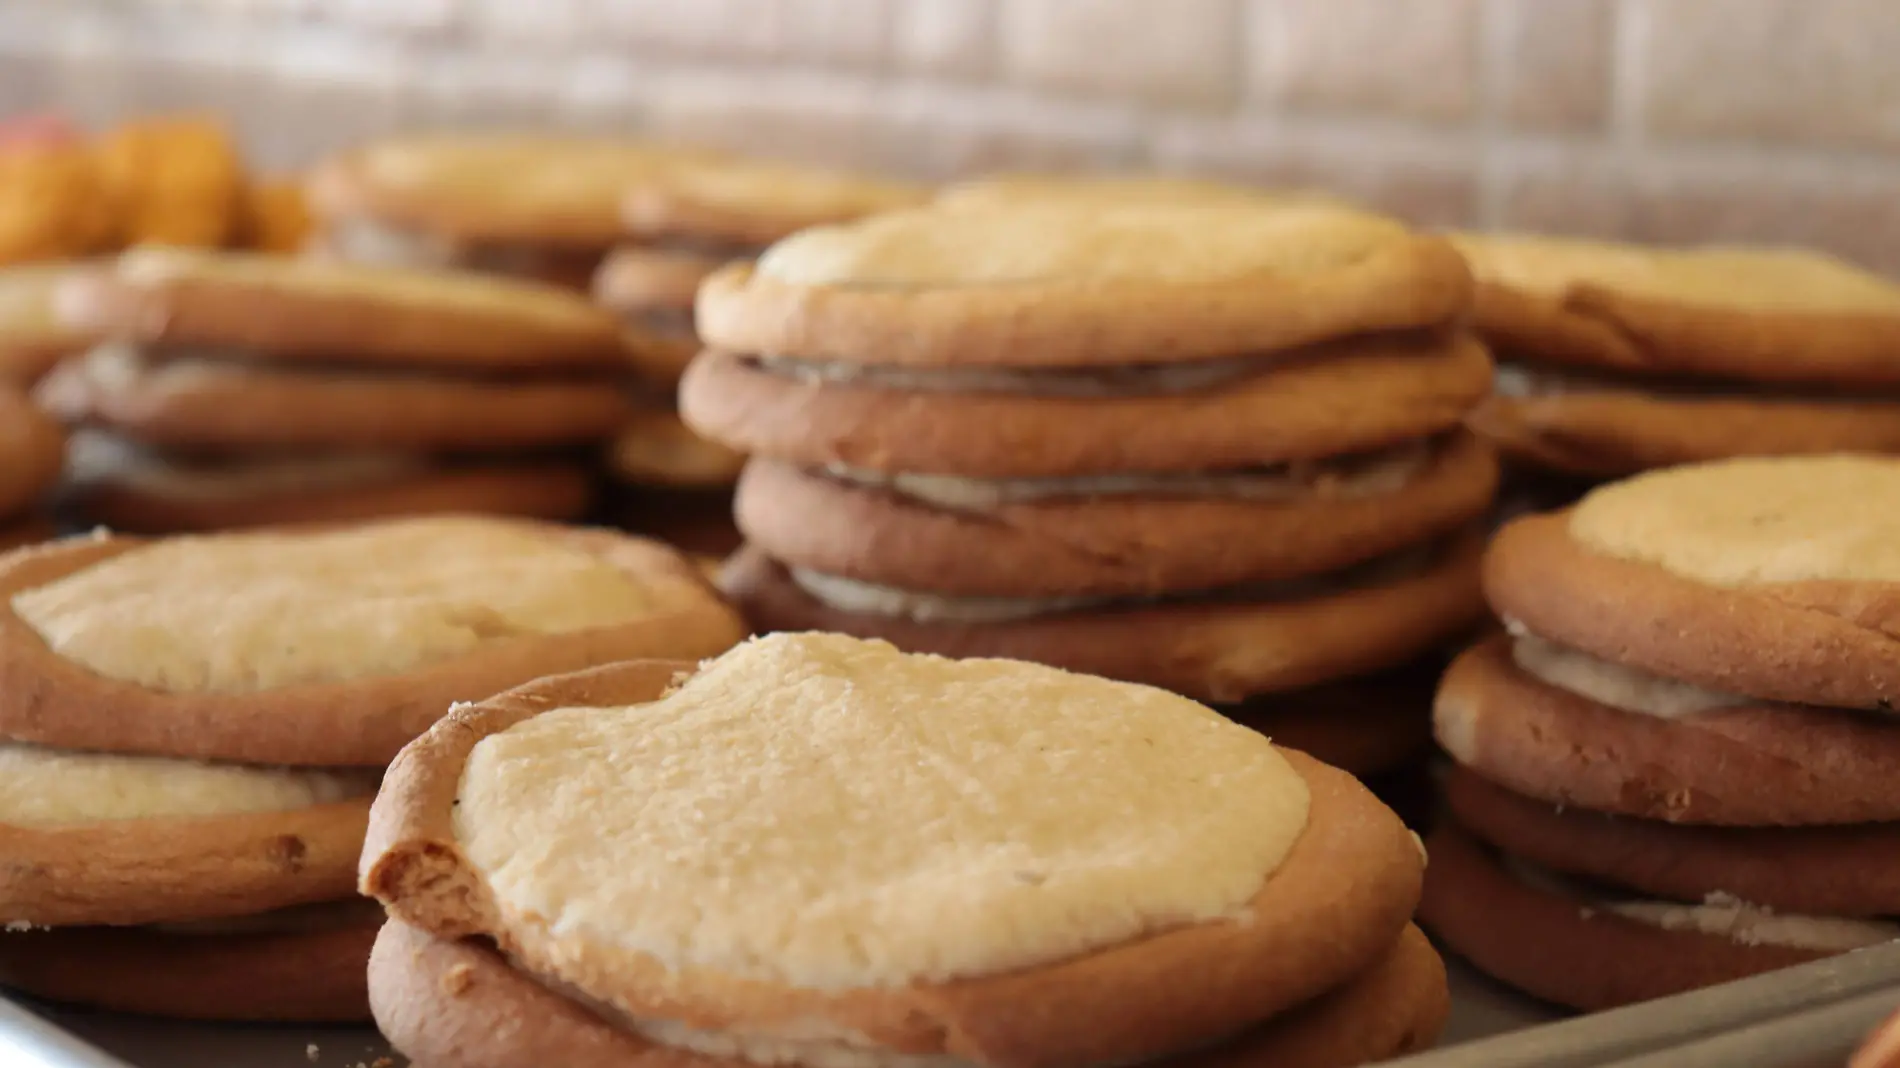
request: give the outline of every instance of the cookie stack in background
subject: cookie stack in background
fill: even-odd
[[[67,280],[87,267],[80,261],[57,261],[23,266],[0,267],[0,381],[19,387],[30,387],[62,361],[84,351],[96,340],[87,332],[61,320],[55,309],[55,293]]]
[[[1266,187],[1174,174],[1133,172],[1129,173],[1074,174],[1002,173],[958,182],[944,187],[932,201],[938,208],[977,208],[1041,203],[1077,207],[1088,205],[1119,206],[1237,203],[1242,206],[1349,206],[1341,198],[1315,189]]]
[[[1401,668],[1458,636],[1482,615],[1472,523],[1492,502],[1494,458],[1460,423],[1490,387],[1485,352],[1459,329],[1471,281],[1453,248],[1387,219],[1345,209],[1221,204],[911,210],[801,233],[771,248],[755,265],[726,267],[700,289],[698,325],[709,346],[682,382],[682,414],[696,430],[753,456],[737,490],[736,517],[750,544],[728,564],[722,582],[760,630],[828,630],[885,638],[907,650],[1024,659],[1163,687],[1221,706],[1286,743],[1368,775],[1417,753],[1426,742],[1428,687],[1399,700],[1333,700],[1316,688]]]
[[[1900,286],[1823,255],[1790,249],[1742,248],[1665,249],[1519,235],[1462,235],[1454,238],[1479,283],[1472,322],[1498,358],[1497,396],[1475,413],[1471,424],[1523,472],[1527,492],[1549,504],[1574,496],[1584,484],[1660,467],[1747,455],[1809,454],[1835,451],[1900,452],[1900,302]]]
[[[1486,556],[1485,592],[1510,631],[1467,651],[1445,676],[1436,706],[1436,736],[1458,765],[1446,781],[1449,821],[1434,831],[1422,916],[1447,945],[1503,980],[1548,1000],[1589,1010],[1658,997],[1900,937],[1900,655],[1900,459],[1849,456],[1737,459],[1659,471],[1597,489],[1569,511],[1524,518],[1504,527]]]
[[[740,638],[740,622],[678,553],[638,538],[522,522],[448,516],[311,532],[167,538],[83,537],[0,558],[0,636],[6,681],[0,703],[0,984],[43,998],[134,1012],[205,1019],[365,1020],[364,971],[381,913],[354,895],[354,871],[383,766],[455,702],[479,699],[537,677],[628,658],[713,656]]]
[[[0,551],[44,540],[56,532],[48,516],[49,496],[60,478],[67,436],[58,423],[37,409],[26,394],[11,385],[0,383]]]
[[[693,301],[700,281],[726,262],[753,259],[764,246],[808,226],[841,222],[922,201],[928,192],[920,187],[854,174],[757,161],[703,158],[652,171],[627,185],[620,206],[627,241],[606,259],[592,282],[595,300],[622,318],[637,372],[636,392],[642,407],[606,452],[605,471],[616,489],[610,508],[620,524],[699,552],[723,556],[740,542],[731,522],[731,491],[744,456],[696,436],[678,420],[674,405],[680,376],[700,347],[693,321]]]
[[[433,271],[365,267],[241,254],[149,249],[127,253],[109,269],[77,278],[62,294],[62,313],[111,338],[42,381],[36,394],[44,407],[81,429],[72,448],[67,503],[77,519],[134,531],[159,532],[454,511],[575,519],[588,513],[592,496],[591,452],[618,430],[630,410],[618,380],[627,364],[613,318],[571,292],[539,284]]]

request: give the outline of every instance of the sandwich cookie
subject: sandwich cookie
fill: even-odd
[[[62,323],[54,309],[54,295],[65,280],[84,268],[74,263],[43,263],[0,267],[0,380],[28,387],[64,359],[84,351],[94,339],[85,331]]]
[[[1443,973],[1407,926],[1423,858],[1400,822],[1348,776],[1268,742],[1175,695],[1012,661],[945,661],[831,634],[758,638],[707,664],[631,663],[541,682],[456,711],[399,757],[374,808],[360,884],[391,912],[370,969],[377,1022],[401,1051],[423,1064],[486,1066],[552,1057],[581,1068],[653,1056],[700,1063],[814,1064],[951,1058],[976,1065],[1122,1065],[1191,1055],[1321,1065],[1358,1063],[1429,1044],[1444,1019]],[[789,825],[832,828],[819,837],[785,838]]]
[[[655,538],[689,552],[724,557],[743,542],[733,518],[733,487],[745,464],[744,455],[691,431],[672,410],[655,407],[641,409],[607,448],[605,465],[616,486],[610,501],[614,523],[621,528]]]
[[[583,452],[614,435],[633,407],[616,380],[625,360],[613,318],[563,290],[468,276],[216,254],[141,249],[62,291],[63,310],[113,338],[44,379],[35,394],[40,405],[69,423],[99,430],[76,461],[71,503],[79,519],[160,532],[309,520],[340,520],[452,510],[570,519],[586,513],[590,496]]]
[[[1436,737],[1460,767],[1445,780],[1452,824],[1440,830],[1422,916],[1453,947],[1499,977],[1548,999],[1587,1009],[1655,997],[1900,937],[1900,871],[1890,870],[1900,830],[1900,726],[1888,704],[1881,666],[1891,657],[1882,606],[1893,597],[1885,547],[1900,521],[1879,506],[1900,484],[1900,462],[1866,456],[1732,460],[1656,472],[1597,489],[1569,511],[1520,519],[1502,529],[1485,559],[1486,594],[1509,628],[1459,657],[1441,683],[1435,710]]]
[[[1746,455],[1900,451],[1900,363],[1890,355],[1900,338],[1900,286],[1819,254],[1784,249],[1720,248],[1666,250],[1537,237],[1467,235],[1456,238],[1479,282],[1473,324],[1499,355],[1498,396],[1473,416],[1473,425],[1528,467],[1593,478],[1617,477],[1656,467]]]
[[[363,969],[380,916],[352,894],[371,800],[390,756],[457,701],[482,697],[541,674],[645,655],[711,655],[740,638],[739,626],[686,560],[658,546],[614,534],[481,519],[449,518],[303,532],[155,540],[101,537],[63,541],[0,559],[7,611],[0,619],[0,678],[13,699],[0,708],[0,845],[12,861],[0,875],[0,983],[38,996],[128,1011],[213,1019],[358,1020],[366,1017]]]

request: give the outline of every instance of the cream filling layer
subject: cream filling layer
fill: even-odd
[[[913,392],[998,393],[1036,396],[1098,398],[1191,393],[1211,389],[1266,372],[1285,360],[1279,355],[1253,355],[1176,364],[1093,367],[1083,370],[1026,370],[991,367],[924,368],[874,365],[843,361],[820,361],[768,355],[756,358],[757,365],[765,371],[804,382],[855,386]]]
[[[1611,897],[1574,880],[1507,855],[1503,865],[1518,880],[1543,891],[1578,900],[1585,919],[1597,913],[1609,914],[1666,931],[1720,937],[1744,946],[1775,946],[1823,952],[1846,952],[1900,939],[1900,921],[1778,913],[1767,907],[1749,903],[1723,891],[1711,892],[1701,904]]]
[[[826,476],[855,485],[888,490],[921,502],[949,509],[981,511],[1016,503],[1072,498],[1133,496],[1212,497],[1259,501],[1289,501],[1313,498],[1363,498],[1394,492],[1407,484],[1432,460],[1433,448],[1422,442],[1358,457],[1282,465],[1242,473],[1120,474],[1058,478],[976,479],[945,475],[905,473],[890,474],[834,464],[823,469]]]
[[[710,1031],[692,1028],[677,1021],[622,1018],[628,1027],[657,1044],[722,1059],[734,1059],[767,1066],[797,1066],[801,1068],[973,1068],[977,1063],[947,1054],[905,1054],[867,1044],[860,1036],[840,1035],[835,1024],[814,1019],[802,1026],[795,1022],[771,1031]]]
[[[177,500],[226,501],[311,491],[376,485],[423,473],[431,467],[422,457],[397,453],[361,452],[279,457],[260,457],[226,462],[207,462],[170,458],[113,435],[95,431],[75,433],[69,444],[68,463],[71,480],[77,484],[109,482],[129,485],[143,491]]]
[[[1715,692],[1611,662],[1531,634],[1519,621],[1505,620],[1512,637],[1512,658],[1520,670],[1553,687],[1619,710],[1667,719],[1679,719],[1710,711],[1752,703],[1749,698]]]
[[[70,751],[21,743],[0,743],[0,824],[35,829],[53,829],[127,820],[196,818],[271,813],[331,803],[374,793],[380,780],[379,772],[252,766],[143,755]]]

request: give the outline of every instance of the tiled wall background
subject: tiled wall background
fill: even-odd
[[[92,123],[143,110],[211,106],[228,112],[259,158],[288,167],[353,138],[416,124],[538,124],[647,131],[790,157],[945,177],[990,168],[1150,167],[1332,186],[1422,222],[1537,228],[1664,240],[1765,239],[1813,243],[1900,272],[1900,3],[1893,0],[0,0],[0,111],[56,106]]]

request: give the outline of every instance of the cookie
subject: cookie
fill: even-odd
[[[1900,452],[1900,402],[1711,395],[1707,396],[1661,394],[1612,386],[1591,386],[1572,391],[1492,398],[1471,413],[1467,423],[1509,457],[1528,465],[1593,478],[1618,478],[1649,469],[1737,457],[1849,452]]]
[[[0,384],[0,520],[18,517],[44,498],[59,478],[64,463],[65,433],[55,421],[38,410],[26,396],[13,387]]]
[[[1509,639],[1499,635],[1458,657],[1443,679],[1435,704],[1435,736],[1457,762],[1519,793],[1557,804],[1668,822],[1744,826],[1790,826],[1900,820],[1900,720],[1881,721],[1831,710],[1750,702],[1654,715],[1624,710],[1536,678],[1513,661]]]
[[[590,281],[590,291],[595,302],[618,316],[627,328],[629,356],[637,373],[657,386],[672,391],[700,348],[693,317],[694,300],[700,282],[728,260],[725,256],[689,250],[627,245],[617,248],[604,259]]]
[[[380,1030],[418,1062],[476,1068],[505,1068],[544,1059],[571,1068],[615,1068],[661,1057],[689,1068],[715,1068],[732,1060],[664,1049],[552,992],[511,969],[497,953],[477,943],[442,941],[394,920],[380,933],[371,957],[370,994]],[[1212,1048],[1148,1063],[1176,1068],[1232,1068],[1269,1063],[1279,1068],[1340,1068],[1390,1058],[1431,1047],[1450,1008],[1442,963],[1418,929],[1410,927],[1377,965],[1338,990]]]
[[[646,662],[551,679],[457,711],[397,758],[373,813],[361,884],[401,921],[438,937],[492,936],[519,970],[646,1023],[646,1035],[702,1054],[780,1038],[785,1026],[848,1028],[866,1048],[956,1056],[983,1064],[1124,1063],[1198,1047],[1341,986],[1373,966],[1402,934],[1423,862],[1403,824],[1348,776],[1266,742],[1177,696],[1027,664],[917,657],[835,635],[784,635],[755,640],[679,679],[686,665]],[[592,858],[603,849],[614,857],[695,855],[665,880],[619,880]],[[837,822],[819,850],[755,850],[750,843],[779,823]],[[1053,796],[1046,776],[1086,752],[1090,771]],[[669,779],[625,773],[631,765],[679,766],[685,760],[710,772]],[[997,748],[991,738],[1041,730],[1061,744]],[[495,873],[532,853],[534,876],[505,880]],[[573,745],[625,753],[618,766],[578,756]],[[727,791],[721,766],[744,766],[751,787]],[[965,844],[945,868],[944,835]],[[796,874],[816,861],[826,876],[816,883]],[[799,916],[797,937],[784,937],[781,916]],[[613,929],[612,942],[568,932]],[[1011,846],[970,848],[1005,834]],[[901,788],[870,786],[894,772]],[[628,954],[615,943],[658,948]]]
[[[709,351],[691,365],[679,390],[682,415],[699,432],[745,452],[818,467],[834,464],[872,470],[952,474],[975,478],[1062,477],[1140,472],[1217,470],[1375,450],[1454,429],[1491,388],[1491,367],[1483,348],[1467,337],[1412,334],[1347,339],[1259,360],[1245,358],[1194,368],[1097,368],[1042,372],[994,371],[925,372],[764,361]]]
[[[734,353],[895,366],[1061,368],[1183,363],[1276,352],[1351,334],[1441,326],[1461,313],[1469,300],[1471,278],[1451,245],[1378,216],[1335,208],[1278,209],[1199,205],[1094,210],[1036,205],[976,211],[915,210],[890,212],[857,223],[809,229],[775,245],[753,265],[729,265],[705,280],[696,307],[699,332],[708,345]]]
[[[846,221],[923,202],[930,194],[925,187],[869,176],[786,163],[726,158],[703,158],[639,175],[624,185],[620,217],[628,233],[643,241],[749,252],[808,227]]]
[[[1818,959],[1839,951],[1760,942],[1749,944],[1720,933],[1705,933],[1678,919],[1676,930],[1617,913],[1591,898],[1536,884],[1502,867],[1494,857],[1452,826],[1440,826],[1426,840],[1431,860],[1419,919],[1442,943],[1484,971],[1539,998],[1586,1011],[1598,1011],[1693,990]],[[1696,916],[1687,905],[1675,907],[1674,917]]]
[[[1220,710],[1232,720],[1266,735],[1277,746],[1297,750],[1364,780],[1376,778],[1421,759],[1431,746],[1431,677],[1420,678],[1421,671],[1400,670],[1362,678],[1340,680],[1259,698]]]
[[[150,928],[82,928],[0,933],[0,984],[37,998],[112,1011],[189,1020],[286,1023],[356,1023],[370,1020],[365,967],[379,924],[367,916],[335,928],[271,933],[197,934]]]
[[[1451,768],[1441,780],[1445,805],[1462,829],[1509,854],[1548,869],[1674,900],[1693,901],[1724,893],[1777,911],[1817,915],[1874,917],[1900,915],[1900,826],[1877,823],[1833,827],[1775,828],[1696,827],[1609,815],[1526,797],[1492,783],[1466,768]]]
[[[85,350],[95,339],[86,331],[61,323],[54,311],[54,293],[70,277],[84,268],[73,262],[42,263],[0,267],[0,379],[24,386],[29,386],[65,358]]]
[[[831,601],[822,600],[764,554],[748,546],[729,560],[719,582],[758,631],[824,630],[886,639],[907,650],[962,657],[985,656],[1021,659],[1161,687],[1214,703],[1234,702],[1397,666],[1463,632],[1484,614],[1475,575],[1481,548],[1476,537],[1465,537],[1379,580],[1285,601],[1250,601],[1243,596],[1077,605],[919,598],[882,588],[820,582]]]
[[[1729,247],[1670,250],[1552,238],[1508,235],[1462,235],[1454,238],[1478,281],[1473,321],[1502,355],[1643,375],[1683,374],[1772,384],[1836,386],[1860,389],[1900,384],[1900,365],[1891,355],[1900,345],[1900,286],[1822,254],[1790,249]]]
[[[1425,444],[1348,460],[1182,476],[1107,476],[1094,479],[989,481],[918,475],[877,476],[867,472],[815,472],[768,460],[748,465],[735,498],[737,524],[758,549],[784,564],[862,582],[954,596],[1037,597],[1131,597],[1306,579],[1371,559],[1455,531],[1489,508],[1498,476],[1489,449],[1471,437],[1457,436],[1436,447]]]
[[[663,408],[640,407],[622,421],[618,434],[606,449],[606,471],[614,480],[628,484],[694,490],[730,488],[738,479],[746,457],[719,443],[700,436],[687,427],[674,412]]]
[[[1157,174],[1059,174],[1005,173],[959,182],[940,191],[932,203],[945,208],[984,208],[999,205],[1046,203],[1077,207],[1087,206],[1106,207],[1234,202],[1252,206],[1341,206],[1345,203],[1330,193],[1312,189],[1271,188],[1185,176]]]
[[[710,656],[739,638],[740,625],[687,560],[653,543],[608,532],[493,519],[438,517],[313,530],[244,533],[152,540],[104,535],[69,540],[0,559],[0,735],[50,746],[272,764],[377,766],[459,700],[475,699],[541,675],[642,655]]]
[[[1870,1034],[1849,1063],[1848,1068],[1895,1068],[1900,1065],[1900,1012],[1884,1022]]]
[[[555,463],[507,463],[441,464],[403,454],[365,453],[227,461],[187,459],[155,453],[94,431],[75,436],[69,481],[60,494],[60,509],[76,521],[134,533],[173,533],[449,514],[489,515],[551,520],[578,520],[588,513],[593,495],[590,474],[578,465]]]
[[[1842,456],[1734,460],[1654,472],[1596,490],[1567,512],[1520,519],[1502,528],[1485,558],[1485,590],[1494,609],[1538,636],[1647,673],[1717,691],[1769,700],[1858,709],[1891,709],[1900,697],[1900,594],[1900,559],[1894,534],[1900,527],[1900,460]]]
[[[468,372],[615,371],[627,365],[618,322],[578,295],[554,287],[462,273],[354,265],[235,252],[194,251],[153,247],[125,252],[110,268],[70,279],[55,297],[62,321],[138,344],[234,353],[255,361],[389,364]]]

